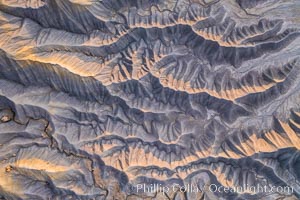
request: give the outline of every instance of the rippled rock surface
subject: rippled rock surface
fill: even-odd
[[[300,199],[300,68],[300,0],[85,0],[0,0],[0,199],[15,200],[49,200],[155,199],[193,200],[198,199],[212,200],[217,199]],[[208,190],[211,185],[220,188],[230,188],[259,186],[267,188],[267,192],[259,190],[253,191],[249,190],[224,192]],[[199,191],[183,191],[182,187],[190,185],[197,187]],[[145,189],[155,185],[160,187],[150,191]],[[293,188],[288,193],[284,188]],[[280,188],[274,192],[271,188]],[[169,191],[161,190],[169,187]]]

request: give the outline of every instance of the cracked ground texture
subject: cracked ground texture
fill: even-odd
[[[144,199],[201,200],[222,199],[226,200],[283,199],[295,200],[300,198],[300,19],[300,0],[0,0],[0,199],[13,200],[103,200]],[[205,190],[198,192],[183,192],[178,188],[189,184],[202,188],[210,184],[220,187],[234,188],[243,185],[273,187],[290,187],[294,190],[290,193],[279,191],[274,192],[250,191],[222,193]],[[137,186],[142,184],[177,185],[176,190],[147,192],[138,191]]]

